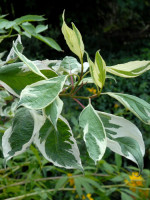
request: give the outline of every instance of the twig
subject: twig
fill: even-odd
[[[2,190],[9,187],[14,187],[15,186],[22,185],[32,182],[38,182],[42,181],[55,180],[63,178],[61,177],[66,177],[64,176],[59,176],[55,177],[52,177],[40,178],[33,180],[27,180],[19,182],[5,186],[1,187],[0,190]],[[110,175],[104,174],[97,174],[93,173],[95,174],[89,174],[92,176],[100,176],[103,177],[108,176]],[[84,176],[85,175],[75,175],[73,176],[68,176],[67,175],[68,179]]]
[[[84,110],[85,107],[80,101],[74,98],[72,99],[75,100]]]
[[[15,197],[4,199],[7,200],[15,200],[24,199],[22,198],[33,196],[39,194],[39,190],[38,192],[29,193],[27,194]],[[77,189],[73,188],[62,188],[58,189],[58,191],[74,191]],[[41,195],[41,193],[52,192],[56,190],[54,189],[49,189],[45,190],[41,190],[40,193]]]

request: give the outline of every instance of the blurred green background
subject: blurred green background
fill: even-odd
[[[95,52],[100,49],[100,52],[105,61],[108,66],[134,60],[150,60],[150,0],[99,0],[75,1],[65,2],[67,1],[25,0],[18,1],[16,0],[0,0],[0,15],[9,14],[6,19],[13,20],[24,15],[32,14],[43,15],[47,20],[43,23],[48,25],[48,29],[43,34],[56,40],[63,50],[63,52],[58,52],[34,38],[28,39],[26,37],[22,37],[22,42],[25,48],[23,53],[30,59],[35,60],[50,59],[54,60],[63,58],[67,55],[74,56],[70,51],[66,44],[63,36],[61,32],[62,18],[61,18],[63,10],[65,9],[66,22],[69,26],[73,21],[80,31],[82,35],[86,50],[92,59],[94,60]],[[135,123],[142,132],[146,147],[146,153],[144,158],[145,168],[150,169],[150,127],[144,124],[121,106],[118,102],[108,97],[101,97],[93,102],[94,107],[99,110],[125,117]],[[141,76],[133,79],[127,79],[116,77],[117,83],[112,80],[107,79],[105,86],[104,91],[122,92],[132,94],[145,100],[150,103],[150,71],[145,73]],[[33,167],[27,165],[21,170],[17,172],[19,176],[23,176],[24,179],[30,171],[30,176],[36,175],[35,177],[43,176],[45,177],[49,176],[60,175],[61,171],[58,170],[55,175],[54,169],[51,167],[52,172],[47,173],[46,169],[41,167],[45,165],[45,160],[42,164],[35,149],[32,149],[32,151],[27,153],[22,157],[16,158],[17,162],[19,160],[23,161],[25,157],[28,162],[32,162]],[[64,114],[69,120],[72,126],[76,136],[81,135],[81,131],[78,127],[77,117],[82,109],[74,102],[66,101],[66,105],[71,105],[64,109]],[[9,51],[12,45],[12,39],[10,38],[6,41],[1,43],[0,52],[7,50]],[[114,157],[108,150],[104,158],[109,164],[114,164]],[[94,165],[87,157],[87,151],[83,155],[85,165]],[[135,165],[124,158],[122,166],[125,168],[130,165]],[[15,158],[9,165],[9,167],[16,165]],[[37,175],[34,171],[37,166],[40,166]],[[109,198],[100,196],[94,199],[109,199]],[[63,199],[63,196],[58,197],[57,194],[53,199]],[[7,197],[13,197],[14,193],[11,191]],[[7,180],[2,179],[3,185],[7,184]],[[44,186],[39,184],[39,188],[44,187],[49,188],[49,185]],[[15,174],[10,175],[16,180],[17,175]],[[115,198],[110,196],[110,199],[118,199],[121,197],[117,196]],[[48,199],[52,198],[50,194],[50,197],[42,197],[42,199]],[[82,92],[86,94],[88,90],[84,89]],[[32,159],[26,158],[26,155],[30,155]],[[83,148],[84,144],[79,144],[80,148]],[[72,199],[68,195],[65,199]],[[5,200],[5,195],[0,198]],[[26,197],[25,199],[35,199]],[[21,187],[18,190],[18,195],[20,195],[19,191]],[[24,189],[30,192],[30,189]],[[3,193],[9,193],[7,190]]]

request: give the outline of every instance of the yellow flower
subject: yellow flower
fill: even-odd
[[[130,190],[135,191],[137,190],[135,188],[131,188],[133,187],[136,187],[143,186],[143,182],[144,180],[142,176],[138,176],[138,172],[133,172],[131,173],[133,174],[129,175],[130,181],[126,180],[125,179],[125,183],[129,186],[133,186],[131,187]]]
[[[89,193],[86,195],[89,200],[94,200],[91,196],[91,194]]]
[[[82,200],[86,199],[86,198],[83,194],[82,196]]]
[[[92,88],[87,88],[87,90],[91,93],[96,94],[96,89]]]
[[[133,172],[131,173],[133,174],[129,175],[130,181],[126,180],[125,181],[125,182],[129,187],[130,185],[129,189],[134,192],[139,191],[140,196],[148,197],[149,195],[149,190],[146,190],[138,189],[138,191],[136,187],[144,187],[144,180],[142,176],[140,176],[142,175],[138,176],[138,172]]]
[[[70,186],[73,186],[74,184],[74,179],[73,178],[69,178],[69,180],[68,180],[70,184]],[[70,173],[68,173],[67,176],[70,177],[73,175]]]

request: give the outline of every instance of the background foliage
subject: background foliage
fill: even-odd
[[[7,19],[11,20],[29,14],[44,15],[47,20],[43,24],[48,23],[48,29],[43,34],[47,35],[55,39],[65,52],[57,52],[34,38],[29,39],[23,38],[22,42],[25,47],[24,54],[31,59],[60,59],[68,55],[72,55],[67,46],[61,32],[61,27],[62,21],[61,16],[64,9],[66,10],[66,20],[68,24],[73,21],[83,35],[83,41],[92,59],[96,51],[100,49],[102,55],[108,66],[133,60],[150,60],[150,2],[147,0],[114,0],[106,1],[102,0],[74,2],[66,3],[63,1],[48,1],[31,0],[33,1],[25,0],[20,1],[14,0],[1,0],[0,9],[0,15],[4,14],[8,14]],[[26,199],[39,199],[39,195],[43,199],[78,199],[77,192],[73,193],[72,191],[57,193],[49,191],[40,193],[43,191],[48,190],[57,186],[59,188],[64,186],[68,188],[72,188],[78,182],[70,179],[63,179],[43,180],[48,177],[69,177],[68,172],[50,165],[46,160],[42,159],[33,146],[26,154],[13,158],[13,161],[9,161],[9,165],[7,170],[3,169],[2,160],[1,161],[1,193],[0,199],[4,199],[36,192],[32,197],[23,197]],[[88,159],[87,152],[83,151],[82,156],[84,160],[84,166],[87,166],[86,176],[100,185],[102,190],[98,190],[96,186],[87,186],[87,190],[94,187],[94,191],[90,190],[91,197],[86,197],[86,188],[83,195],[88,199],[125,199],[130,199],[134,196],[128,192],[136,192],[131,190],[125,191],[120,190],[121,186],[117,186],[124,183],[124,179],[128,179],[127,173],[131,171],[130,165],[134,164],[124,159],[122,165],[120,159],[116,157],[116,162],[109,151],[107,151],[104,158],[95,169],[92,161]],[[149,138],[150,127],[142,123],[114,100],[110,101],[108,97],[102,97],[94,102],[94,107],[99,110],[114,113],[120,116],[125,111],[125,118],[129,119],[138,126],[143,134],[146,147],[145,163],[145,170],[143,174],[144,180],[142,187],[149,187],[148,177],[150,177],[150,173],[146,168],[150,170],[150,136]],[[125,80],[116,76],[117,84],[112,80],[107,79],[104,91],[122,92],[132,94],[150,102],[150,71],[137,78]],[[64,115],[69,119],[74,128],[73,132],[77,138],[81,137],[81,131],[77,127],[78,122],[76,119],[79,110],[83,110],[74,102],[69,102],[66,99],[66,105],[70,105],[64,111]],[[5,42],[1,42],[0,51],[9,50],[12,45],[12,39],[10,38]],[[2,117],[0,121],[1,127],[7,126],[7,117]],[[5,186],[24,181],[24,183],[16,186],[5,188]],[[148,199],[148,195],[143,192],[143,197],[134,197],[137,199]],[[81,175],[81,172],[70,170],[71,175]],[[8,106],[11,104],[11,98],[5,99]],[[84,149],[84,143],[80,143],[79,148]],[[92,174],[102,174],[102,176],[92,176]],[[84,93],[88,93],[88,89],[81,91]],[[78,196],[80,190],[78,186]],[[72,111],[75,107],[76,112]],[[118,185],[112,187],[109,185]],[[137,196],[139,191],[137,188]],[[42,181],[37,180],[42,178]],[[110,165],[106,161],[109,161]]]

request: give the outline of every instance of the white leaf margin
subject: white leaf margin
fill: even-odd
[[[59,118],[66,123],[70,130],[69,131],[71,134],[70,140],[73,141],[72,148],[72,150],[68,153],[72,153],[74,156],[77,162],[81,167],[82,169],[82,165],[80,157],[80,153],[75,139],[74,139],[72,131],[70,126],[68,122],[64,117],[60,115]],[[34,143],[42,154],[48,161],[52,163],[56,166],[61,167],[65,167],[61,165],[58,162],[54,161],[48,157],[48,156],[45,151],[45,141],[46,143],[45,139],[43,142],[42,140],[42,144],[40,141],[39,134],[40,128],[34,138]],[[74,169],[74,167],[70,166],[65,166],[66,169]],[[42,125],[44,125],[44,121],[45,122],[44,120]],[[46,118],[45,119],[46,121]]]
[[[104,112],[96,111],[100,114],[101,112],[104,115],[111,117],[110,123],[120,126],[122,126],[117,129],[115,128],[109,128],[105,127],[105,129],[107,129],[113,131],[117,133],[116,135],[111,134],[111,137],[115,139],[115,138],[124,137],[129,137],[133,139],[139,144],[142,155],[143,157],[145,154],[145,145],[143,139],[142,134],[138,128],[131,122],[122,117],[120,117],[110,114]],[[122,152],[120,145],[119,146],[118,142],[112,140],[107,137],[107,147],[118,154],[119,154],[124,157],[128,158],[129,160],[133,161],[138,165],[137,161],[135,159],[132,155],[132,154],[128,152],[128,156],[125,156]]]
[[[31,110],[30,109],[30,113],[34,120],[34,127],[32,136],[28,142],[21,147],[23,148],[19,151],[15,152],[15,154],[10,156],[8,153],[12,150],[11,145],[10,147],[9,139],[12,133],[12,127],[9,127],[5,132],[2,138],[2,143],[3,155],[4,157],[6,162],[11,159],[11,158],[20,154],[26,151],[29,147],[33,141],[34,138],[36,134],[40,129],[43,124],[43,117],[36,112],[37,111]]]

